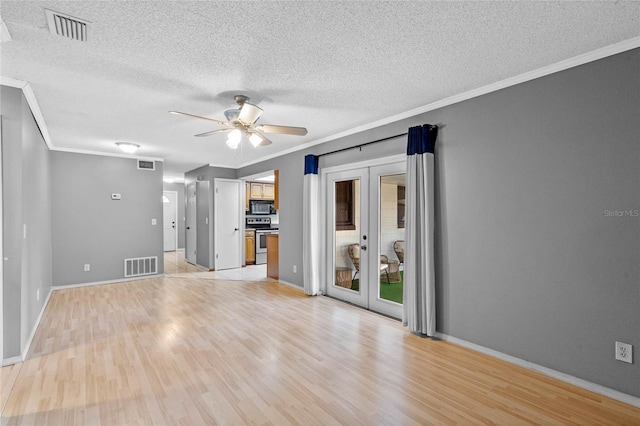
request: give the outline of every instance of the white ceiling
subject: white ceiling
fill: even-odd
[[[181,2],[59,1],[1,1],[0,13],[13,40],[1,43],[1,76],[29,82],[38,101],[54,147],[117,154],[116,141],[130,141],[142,145],[138,155],[165,159],[165,175],[176,176],[204,164],[238,167],[298,146],[316,143],[437,101],[640,36],[640,2],[415,2],[187,1]],[[193,135],[218,128],[215,123],[167,114],[170,109],[222,119],[224,110],[235,107],[234,94],[246,94],[264,110],[260,123],[308,127],[307,137],[272,135],[273,145],[254,149],[245,141],[237,152],[225,146],[225,134],[196,139]],[[49,34],[44,7],[91,22],[92,36],[88,44]]]

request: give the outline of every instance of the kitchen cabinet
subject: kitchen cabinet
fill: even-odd
[[[278,279],[279,277],[279,234],[266,234],[267,260],[267,277]]]
[[[250,182],[250,199],[274,200],[274,195],[275,193],[274,188],[274,184],[272,183]]]
[[[251,265],[255,264],[256,258],[255,259],[256,249],[256,245],[255,230],[245,230],[245,262],[247,265]]]
[[[246,181],[245,184],[245,211],[247,211],[247,213],[250,209],[250,182]]]
[[[274,170],[274,207],[277,212],[279,209],[279,170]]]
[[[274,184],[270,183],[264,183],[263,186],[262,191],[262,195],[264,199],[274,200],[274,195],[275,193],[274,188]]]

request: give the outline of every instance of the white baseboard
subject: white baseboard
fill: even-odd
[[[2,367],[13,365],[19,363],[23,361],[22,356],[14,356],[16,357],[7,358],[2,360]]]
[[[21,357],[22,357],[22,360],[25,360],[38,327],[40,323],[45,310],[49,302],[52,292],[53,288],[51,288],[48,293],[45,302],[44,302],[38,317],[32,329],[24,349],[23,349]]]
[[[282,284],[284,284],[290,287],[295,288],[295,289],[304,291],[303,287],[300,286],[283,280],[278,279],[278,282]]]
[[[640,398],[617,391],[613,389],[584,380],[525,360],[505,354],[495,350],[488,348],[460,339],[441,333],[436,333],[436,337],[467,348],[522,367],[527,369],[536,371],[542,374],[593,392],[622,402],[640,408]]]
[[[56,290],[61,290],[99,285],[119,283],[133,281],[144,280],[154,278],[161,278],[165,277],[165,274],[156,274],[154,275],[147,275],[138,277],[115,279],[117,280],[108,280],[106,281],[92,282],[75,284],[59,286],[53,286],[52,289],[58,291]]]
[[[22,351],[21,355],[9,358],[3,359],[1,363],[3,367],[21,362],[25,360],[28,353],[34,337],[43,316],[45,310],[49,302],[53,289],[52,287],[48,293],[42,307],[38,317],[33,327],[25,345]]]

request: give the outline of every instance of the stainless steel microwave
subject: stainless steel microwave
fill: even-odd
[[[252,215],[266,215],[275,214],[274,200],[250,200],[250,209],[249,213]]]

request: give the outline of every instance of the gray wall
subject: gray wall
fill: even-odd
[[[214,212],[214,178],[225,178],[236,179],[236,169],[213,167],[206,165],[185,173],[185,186],[193,182],[197,182],[196,220],[197,224],[196,260],[197,264],[205,268],[210,269],[214,269],[214,252],[213,248],[214,238],[213,218]]]
[[[177,220],[178,240],[178,249],[185,249],[185,233],[186,229],[185,224],[185,216],[186,196],[185,187],[184,183],[169,183],[163,182],[163,191],[173,191],[177,192],[178,214]]]
[[[50,158],[49,151],[20,89],[1,86],[2,137],[3,209],[3,249],[5,259],[3,273],[3,294],[4,358],[18,357],[25,348],[51,287],[52,260],[51,255],[51,208],[50,185]]]
[[[640,349],[640,218],[632,213],[640,209],[640,78],[640,48],[417,116],[338,141],[240,169],[238,177],[273,169],[280,169],[280,275],[283,280],[302,286],[302,196],[303,156],[307,153],[319,153],[405,132],[409,126],[426,123],[439,124],[441,129],[436,150],[437,331],[617,390],[640,398],[640,363],[626,364],[614,360],[614,342],[618,340],[634,345],[637,354]],[[404,145],[392,141],[322,158],[321,167],[405,152]],[[614,211],[631,211],[632,215],[614,216]],[[291,273],[293,263],[298,265],[298,274]]]
[[[156,162],[154,171],[138,170],[136,159],[101,156],[54,151],[51,155],[52,161],[52,206],[53,282],[56,286],[117,280],[124,277],[124,258],[157,256],[159,264],[158,273],[163,273],[163,253],[162,162]],[[122,198],[116,201],[111,199],[111,193],[120,193]],[[84,273],[83,264],[91,264],[91,270]],[[152,225],[152,219],[156,219],[156,225]]]

